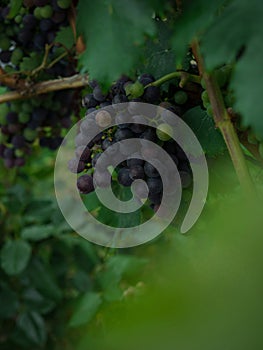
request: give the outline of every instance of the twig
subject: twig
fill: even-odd
[[[187,72],[183,71],[177,71],[168,74],[153,82],[145,86],[145,88],[149,87],[150,86],[159,86],[168,81],[176,78],[180,78],[180,82],[179,85],[182,89],[185,86],[188,81],[189,81],[200,84],[201,80],[200,76],[191,74]]]
[[[69,77],[51,80],[40,82],[27,87],[20,91],[16,90],[17,91],[11,91],[0,95],[0,103],[2,103],[22,99],[27,99],[37,95],[43,94],[55,91],[67,89],[74,89],[82,87],[87,86],[89,80],[87,75],[78,75],[80,74]]]
[[[23,83],[19,83],[18,78],[18,76],[14,74],[7,74],[0,66],[0,82],[1,84],[6,86],[10,88],[18,88],[18,87],[23,85]]]
[[[240,183],[242,187],[245,191],[248,196],[255,193],[255,189],[250,175],[248,169],[237,135],[232,123],[228,112],[225,107],[221,91],[216,80],[213,75],[214,74],[206,72],[204,61],[200,51],[199,45],[196,39],[192,44],[193,53],[197,61],[200,74],[204,79],[206,86],[206,88],[211,105],[216,126],[219,128],[224,138]]]

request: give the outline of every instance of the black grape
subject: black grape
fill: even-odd
[[[128,168],[121,168],[118,172],[118,182],[122,185],[127,187],[131,185],[133,181],[130,176],[130,172]]]
[[[89,175],[85,174],[85,175],[80,176],[77,181],[77,187],[81,194],[87,194],[93,191],[94,191],[93,178]]]
[[[155,81],[155,78],[150,74],[144,73],[146,74],[142,74],[139,78],[140,79],[138,79],[140,83],[144,86],[145,86]]]
[[[133,137],[134,135],[134,134],[130,129],[126,128],[124,129],[118,129],[115,134],[115,137],[116,141],[120,141],[128,139]]]
[[[153,103],[154,103],[159,100],[160,96],[160,88],[155,86],[148,86],[150,87],[146,88],[144,93],[143,98],[146,102]]]
[[[144,170],[145,174],[149,177],[157,177],[159,176],[159,172],[158,171],[153,165],[148,162],[145,162],[144,166]]]
[[[152,177],[147,179],[147,185],[149,190],[149,194],[154,195],[160,193],[162,190],[162,181],[160,177],[156,177],[154,178]]]
[[[144,169],[143,166],[139,165],[134,165],[129,168],[129,174],[130,178],[134,180],[137,179],[144,179],[145,177]]]

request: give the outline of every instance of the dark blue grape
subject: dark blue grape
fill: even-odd
[[[133,181],[130,176],[130,173],[128,168],[121,168],[118,172],[118,177],[117,175],[118,181],[121,185],[122,185],[127,187],[131,185]]]
[[[93,178],[89,175],[85,174],[85,175],[80,176],[77,181],[77,187],[80,192],[80,193],[84,194],[88,194],[94,190]]]

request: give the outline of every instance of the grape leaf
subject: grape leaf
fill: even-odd
[[[76,327],[87,323],[93,318],[102,302],[102,300],[99,294],[97,293],[93,293],[89,292],[85,294],[80,298],[80,299],[78,307],[75,310],[70,320],[69,325],[72,327]]]
[[[86,45],[86,49],[80,58],[81,63],[84,71],[89,71],[91,78],[95,78],[108,84],[119,77],[123,73],[129,73],[136,62],[142,51],[141,46],[144,42],[145,34],[154,35],[155,31],[154,23],[152,19],[153,8],[152,7],[152,1],[148,1],[132,0],[127,3],[120,0],[113,0],[103,1],[105,0],[90,1],[80,0],[78,6],[77,25],[78,33],[83,35]]]
[[[21,71],[31,71],[39,66],[42,62],[42,56],[39,54],[35,52],[32,52],[29,57],[24,57],[21,63],[20,62],[20,67]]]
[[[104,299],[108,301],[112,301],[119,300],[122,296],[122,291],[119,285],[120,281],[124,274],[126,275],[132,273],[136,271],[146,263],[147,259],[141,259],[136,257],[125,255],[117,255],[112,257],[107,261],[105,270],[100,272],[98,275],[98,280],[100,284],[103,289],[103,293]]]
[[[8,240],[3,247],[1,251],[1,266],[4,271],[9,275],[14,275],[18,274],[23,271],[26,267],[30,258],[31,254],[31,247],[27,242],[20,240]]]
[[[205,110],[202,110],[200,106],[198,106],[188,110],[184,115],[183,119],[191,128],[195,134],[199,141],[202,147],[204,152],[209,156],[216,156],[223,153],[226,149],[226,146],[220,131],[216,129],[213,119],[209,116],[207,114]]]
[[[62,27],[57,34],[55,39],[54,41],[63,45],[67,48],[69,49],[73,46],[75,41],[73,32],[71,27],[69,26],[67,27]]]
[[[235,0],[225,9],[209,29],[202,39],[201,46],[204,55],[207,68],[212,69],[221,64],[233,60],[243,47],[244,52],[237,62],[233,74],[233,78],[231,84],[237,98],[234,106],[237,111],[241,113],[245,124],[252,127],[263,137],[263,123],[262,116],[263,112],[262,91],[262,69],[263,51],[261,42],[263,33],[262,28],[263,9],[261,0],[252,0],[249,4],[244,0]]]
[[[239,50],[244,45],[248,44],[255,36],[261,38],[262,34],[262,18],[263,13],[262,2],[258,0],[251,0],[249,7],[246,0],[234,0],[225,8],[212,24],[202,38],[201,42],[201,46],[205,59],[206,66],[208,69],[212,69],[221,64],[227,63],[234,59]],[[249,26],[243,25],[249,22]]]
[[[35,289],[31,288],[27,288],[24,292],[22,296],[24,304],[28,310],[32,311],[36,311],[40,313],[41,314],[45,314],[49,312],[54,309],[55,305],[56,305],[55,302],[46,298],[42,295]]]
[[[19,302],[18,295],[6,285],[2,285],[4,286],[0,286],[0,297],[1,303],[0,314],[0,318],[9,318],[13,316],[14,316],[17,311],[19,306]]]
[[[10,19],[14,18],[19,12],[20,9],[22,5],[22,0],[11,0],[9,5],[10,7],[10,8],[7,18]]]
[[[140,74],[144,73],[148,73],[153,75],[157,79],[175,70],[175,53],[171,46],[170,40],[172,32],[168,22],[158,21],[156,22],[157,30],[157,37],[152,39],[153,38],[149,38],[146,42],[145,47],[143,58],[143,64],[139,71]]]
[[[254,131],[258,136],[263,137],[263,117],[262,87],[263,65],[262,67],[263,58],[262,39],[256,36],[236,66],[231,87],[235,90],[236,100],[234,107],[238,112],[242,113],[242,120],[244,125],[251,126]]]
[[[223,0],[216,0],[212,1],[202,0],[198,0],[192,1],[188,0],[183,2],[182,16],[175,22],[174,30],[174,34],[172,40],[172,44],[176,54],[177,64],[182,63],[183,58],[192,40],[206,29],[213,20],[215,13],[220,5],[223,3]]]
[[[35,226],[26,227],[22,230],[21,235],[22,238],[26,240],[37,241],[39,241],[47,238],[54,234],[55,228],[53,225],[33,225]]]
[[[26,271],[27,275],[30,279],[30,284],[34,287],[44,296],[57,302],[62,296],[61,290],[60,289],[55,278],[54,278],[53,274],[48,265],[46,265],[39,259],[34,258]]]
[[[47,336],[45,325],[44,321],[42,317],[39,313],[32,311],[30,312],[22,313],[19,317],[17,321],[17,326],[24,334],[27,338],[35,344],[40,345],[41,345],[45,344]]]

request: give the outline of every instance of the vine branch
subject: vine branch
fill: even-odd
[[[251,196],[251,194],[255,194],[255,190],[245,159],[244,155],[240,146],[239,140],[233,125],[229,114],[224,104],[223,96],[215,78],[214,79],[213,73],[209,73],[206,71],[204,61],[200,51],[199,44],[196,39],[192,44],[193,53],[197,61],[200,74],[204,79],[208,95],[211,105],[216,126],[220,129],[225,141],[236,172],[240,183],[242,187],[245,191],[248,196]]]
[[[0,95],[0,103],[2,103],[22,99],[27,99],[37,95],[39,95],[55,91],[69,89],[74,89],[83,87],[88,85],[88,75],[82,75],[78,74],[70,77],[44,81],[32,85],[26,86],[21,90],[11,91]]]

